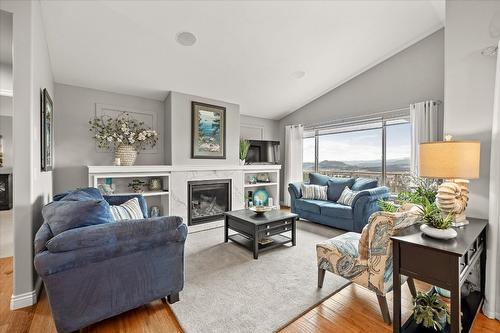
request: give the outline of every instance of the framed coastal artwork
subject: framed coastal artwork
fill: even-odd
[[[226,159],[226,108],[223,107],[192,101],[192,142],[191,157],[198,159]]]
[[[41,171],[51,171],[53,168],[53,148],[54,144],[53,121],[53,103],[47,90],[48,89],[43,89],[41,96]]]

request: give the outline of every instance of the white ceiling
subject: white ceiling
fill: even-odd
[[[260,117],[278,119],[442,27],[444,23],[444,1],[416,1],[153,1],[42,1],[42,10],[52,67],[56,82],[163,100],[168,91],[172,90],[240,104],[241,113]],[[197,43],[189,48],[176,43],[175,36],[179,31],[190,31],[196,35]],[[300,70],[306,72],[303,78],[297,78]]]

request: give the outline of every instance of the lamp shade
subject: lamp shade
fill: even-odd
[[[456,178],[461,179],[472,179],[479,178],[480,152],[480,142],[476,141],[445,141],[439,142],[424,143],[420,144],[419,159],[419,175],[422,177],[452,179]]]

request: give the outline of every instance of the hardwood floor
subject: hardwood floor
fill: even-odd
[[[391,326],[386,325],[382,320],[375,294],[361,287],[351,284],[323,302],[293,322],[281,331],[282,333],[309,332],[334,332],[353,333],[392,332]],[[42,292],[38,303],[31,307],[14,311],[9,310],[10,297],[12,292],[12,258],[0,258],[0,333],[56,333],[45,291]],[[158,301],[149,304],[83,329],[83,333],[128,333],[183,332],[168,304]],[[481,314],[476,319],[472,332],[477,333],[500,333],[500,321],[492,320]],[[411,309],[411,296],[405,284],[403,288],[403,317],[409,316]],[[392,316],[392,293],[389,293],[388,300]],[[417,288],[425,288],[425,284],[417,283]]]

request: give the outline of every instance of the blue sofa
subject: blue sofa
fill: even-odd
[[[327,195],[328,201],[304,199],[302,197],[301,188],[302,182],[288,184],[288,188],[291,198],[291,211],[299,215],[299,217],[310,221],[349,231],[361,232],[363,228],[368,222],[369,217],[375,212],[380,210],[378,204],[379,199],[388,199],[390,195],[389,189],[385,186],[379,187],[377,180],[362,178],[331,178],[327,176],[316,173],[310,173],[310,184],[324,186],[328,186]],[[346,185],[353,191],[360,191],[356,195],[351,206],[347,206],[337,203],[337,201],[341,194]]]
[[[54,196],[54,201],[43,208],[44,222],[35,236],[35,252],[34,265],[45,286],[54,321],[58,332],[73,332],[91,324],[127,311],[157,299],[167,298],[170,303],[177,301],[184,284],[184,245],[188,229],[180,217],[165,217],[147,218],[147,204],[142,196],[117,196],[103,197],[97,189],[89,188]],[[108,203],[118,205],[132,198],[138,197],[144,219],[113,222]]]

